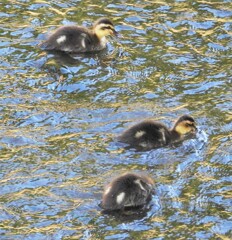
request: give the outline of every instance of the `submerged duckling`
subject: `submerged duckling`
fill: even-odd
[[[138,207],[144,206],[151,199],[152,191],[154,183],[150,177],[133,173],[126,173],[114,179],[111,183],[107,185],[104,191],[101,204],[99,205],[105,210],[111,210],[109,211],[118,210],[125,210],[125,208]]]
[[[151,120],[146,120],[131,127],[119,136],[118,139],[121,142],[128,144],[129,147],[134,148],[138,150],[149,150],[167,145],[171,143],[179,142],[183,140],[188,137],[193,137],[196,133],[197,130],[195,121],[191,116],[187,115],[183,115],[176,121],[172,129],[168,129],[164,124]]]
[[[59,27],[46,41],[41,44],[41,47],[47,50],[55,50],[67,52],[72,53],[81,53],[99,51],[105,48],[107,42],[106,37],[110,35],[117,36],[117,33],[112,22],[106,18],[99,18],[94,24],[92,30],[85,27],[72,25]]]

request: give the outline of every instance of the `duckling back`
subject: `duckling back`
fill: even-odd
[[[101,207],[106,210],[118,210],[123,209],[127,207],[134,207],[141,206],[147,203],[151,196],[153,185],[153,180],[146,176],[142,176],[132,173],[127,173],[113,180],[105,189],[101,203]]]
[[[128,129],[120,136],[118,138],[119,141],[128,144],[128,147],[134,148],[138,150],[148,150],[159,147],[169,144],[171,140],[171,136],[169,131],[167,127],[164,124],[150,120],[148,120],[137,124],[133,126]]]
[[[63,26],[59,28],[45,41],[40,46],[46,50],[55,50],[67,52],[80,53],[95,51],[101,50],[101,49],[105,47],[101,45],[98,38],[93,34],[92,33],[89,29],[78,26]]]

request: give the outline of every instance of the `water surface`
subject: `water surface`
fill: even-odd
[[[229,1],[126,1],[84,1],[80,0],[64,1],[3,1],[0,5],[0,112],[0,190],[0,235],[2,239],[229,239],[232,233],[231,206],[231,165],[232,157],[231,139],[232,135],[231,48],[232,13]],[[176,118],[183,114],[191,114],[207,137],[189,140],[177,148],[163,148],[145,152],[138,152],[125,150],[115,143],[115,137],[127,127],[146,118],[153,118],[171,126]],[[43,52],[36,46],[53,30],[58,26],[72,23],[88,26],[100,16],[108,16],[115,24],[116,28],[123,36],[118,42],[112,41],[108,44],[108,49],[98,54],[70,56]],[[130,216],[104,215],[98,206],[103,188],[113,177],[127,171],[145,171],[156,181],[155,194],[146,211]]]

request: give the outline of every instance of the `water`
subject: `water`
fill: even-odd
[[[232,13],[229,1],[113,1],[38,1],[5,1],[0,4],[0,31],[1,35],[0,48],[0,135],[0,233],[1,239],[179,239],[230,239],[232,227],[231,212],[231,164],[232,158],[231,137],[232,123],[231,86],[231,19]],[[107,50],[98,54],[70,56],[48,54],[38,49],[37,44],[46,37],[46,33],[60,25],[75,23],[88,26],[100,16],[106,16],[113,20],[117,29],[123,36],[118,42],[110,41]],[[163,148],[141,153],[121,148],[115,141],[115,137],[130,125],[145,118],[152,118],[162,121],[170,127],[176,118],[185,113],[192,115],[203,133],[196,139],[189,140],[177,148]],[[104,185],[110,181],[113,177],[126,171],[147,172],[156,181],[155,194],[147,210],[133,215],[123,216],[102,214],[99,205]]]

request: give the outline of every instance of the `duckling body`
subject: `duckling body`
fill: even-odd
[[[196,127],[194,119],[190,116],[186,115],[182,115],[176,122],[173,128],[169,129],[162,123],[150,120],[146,120],[133,126],[124,132],[118,139],[121,142],[128,144],[129,147],[134,148],[138,150],[149,150],[155,148],[162,147],[166,145],[184,140],[188,136],[195,135],[196,131]]]
[[[108,185],[106,187],[102,198],[101,207],[106,210],[122,210],[129,207],[138,207],[144,205],[150,200],[154,183],[150,177],[133,173],[127,173],[116,178]]]
[[[106,37],[109,35],[118,35],[114,28],[113,23],[109,20],[105,18],[102,18],[94,23],[93,29],[89,29],[81,26],[69,25],[71,26],[63,26],[57,29],[46,41],[41,44],[41,47],[47,50],[54,50],[67,52],[74,53],[79,53],[92,52],[99,51],[105,48],[107,42]]]

